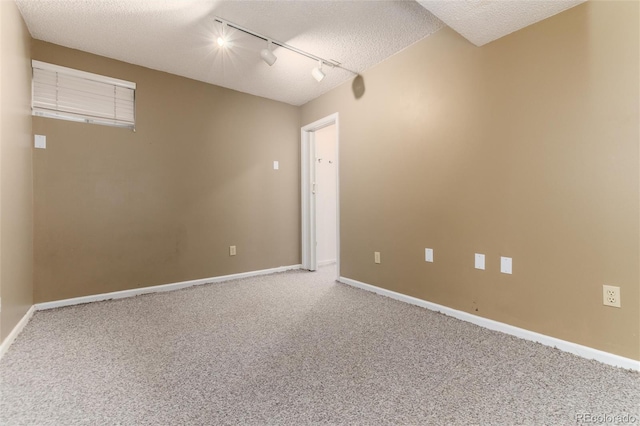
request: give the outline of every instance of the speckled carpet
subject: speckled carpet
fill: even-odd
[[[472,325],[443,315],[334,282],[332,265],[314,273],[295,271],[144,296],[37,312],[0,363],[0,425],[178,425],[357,424],[510,425],[575,424],[600,419],[622,424],[625,418],[640,423],[640,375]]]

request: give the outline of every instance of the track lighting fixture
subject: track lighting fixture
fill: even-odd
[[[222,24],[222,34],[217,40],[219,46],[223,47],[229,44],[225,34],[225,28],[230,27],[244,33],[263,40],[267,42],[267,48],[260,50],[260,57],[271,67],[278,59],[272,51],[272,46],[275,45],[311,59],[318,61],[318,67],[312,69],[311,74],[318,82],[322,81],[326,75],[322,69],[323,65],[333,68],[340,68],[357,75],[357,73],[341,66],[338,62],[331,60],[324,59],[296,48],[285,43],[277,41],[231,22],[215,17],[215,21]]]
[[[320,82],[324,79],[326,74],[322,71],[322,60],[319,60],[319,62],[318,67],[312,69],[311,73],[314,78],[319,82]]]
[[[277,58],[271,49],[272,44],[271,40],[267,40],[267,48],[261,50],[260,55],[264,61],[265,62],[270,66],[271,66],[276,62]]]

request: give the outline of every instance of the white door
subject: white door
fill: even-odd
[[[337,186],[336,177],[337,167],[336,144],[337,135],[334,124],[315,131],[315,179],[316,185],[315,189],[316,225],[316,250],[317,266],[336,264],[337,254]]]
[[[301,172],[302,222],[302,267],[314,272],[318,266],[318,201],[323,199],[319,197],[317,165],[325,160],[317,156],[316,137],[316,132],[329,126],[335,125],[335,142],[334,157],[331,164],[335,171],[335,239],[333,239],[335,247],[335,257],[337,276],[340,275],[339,261],[340,255],[339,220],[339,126],[338,114],[336,113],[301,128]]]

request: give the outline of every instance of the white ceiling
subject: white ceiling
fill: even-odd
[[[579,4],[587,0],[505,0],[501,1],[491,0],[418,0],[419,3],[434,14],[446,24],[477,46],[481,46],[513,32],[554,15]]]
[[[314,61],[281,48],[273,49],[278,59],[271,68],[260,59],[259,51],[267,45],[264,41],[234,30],[230,31],[232,46],[221,50],[215,42],[222,27],[214,18],[221,18],[326,59],[338,61],[346,68],[356,72],[362,72],[445,26],[434,14],[476,44],[480,45],[577,4],[584,0],[471,0],[421,1],[422,5],[414,1],[307,1],[137,0],[15,0],[34,38],[174,74],[295,105],[302,105],[352,78],[354,74],[337,68],[325,69],[327,76],[320,84],[309,73],[317,65]]]

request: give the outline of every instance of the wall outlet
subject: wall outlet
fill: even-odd
[[[501,263],[500,272],[506,274],[512,274],[512,258],[508,257],[501,257]]]
[[[428,262],[432,262],[434,261],[433,256],[433,249],[429,248],[425,248],[425,261]]]
[[[236,254],[236,246],[230,246],[229,249],[229,255],[231,256],[235,256]]]
[[[475,260],[474,264],[476,269],[485,270],[485,254],[475,253]]]
[[[607,285],[603,285],[603,305],[608,306],[616,307],[621,308],[621,302],[620,287]]]
[[[381,262],[380,252],[374,252],[374,261],[376,264],[380,264]]]
[[[46,136],[44,135],[35,135],[34,140],[34,147],[37,148],[42,149],[46,149]]]

